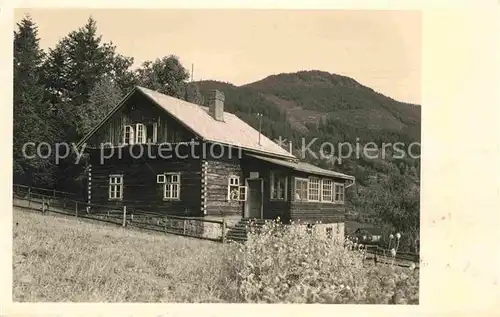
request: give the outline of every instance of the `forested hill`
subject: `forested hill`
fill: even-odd
[[[320,71],[302,71],[294,73],[282,74],[269,76],[262,80],[238,87],[228,83],[213,81],[203,81],[197,82],[201,93],[205,95],[208,90],[218,88],[226,94],[226,109],[244,117],[251,116],[258,112],[263,113],[266,118],[265,131],[275,136],[277,132],[288,134],[284,123],[289,123],[292,130],[304,135],[312,133],[317,133],[317,129],[322,129],[323,133],[327,133],[331,129],[333,139],[355,141],[357,137],[367,142],[371,141],[378,142],[416,141],[420,140],[420,106],[397,101],[374,91],[351,78]],[[252,122],[255,118],[246,118]]]
[[[269,76],[259,81],[241,86],[215,81],[201,81],[196,83],[203,96],[211,89],[221,89],[225,94],[225,109],[236,114],[257,128],[258,123],[256,113],[263,113],[263,122],[262,129],[265,134],[273,138],[282,137],[293,140],[296,150],[304,138],[307,143],[314,138],[318,138],[318,142],[329,142],[336,144],[340,142],[363,143],[374,142],[378,144],[401,142],[407,144],[420,141],[421,106],[397,101],[359,83],[352,78],[315,70]],[[346,172],[357,173],[355,166],[363,162],[347,160],[347,163],[336,167]],[[416,160],[403,159],[397,165],[403,161],[402,169],[415,168],[414,175],[418,174],[419,164]],[[364,178],[375,175],[377,169],[367,172]],[[385,163],[382,171],[388,170]],[[363,165],[378,165],[373,163]]]

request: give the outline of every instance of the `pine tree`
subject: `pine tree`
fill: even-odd
[[[133,58],[128,58],[116,53],[116,47],[111,43],[103,43],[101,36],[97,35],[97,23],[91,16],[85,25],[77,30],[71,32],[58,43],[54,50],[50,50],[48,58],[44,66],[46,83],[49,88],[50,98],[62,120],[62,124],[66,133],[65,141],[77,141],[82,136],[80,127],[87,125],[81,121],[87,119],[80,116],[87,113],[92,89],[98,85],[105,77],[113,81],[121,88],[129,89],[136,83],[133,74],[129,69],[133,62]]]
[[[44,53],[40,48],[37,27],[30,17],[26,16],[17,25],[17,29],[14,33],[14,107],[13,112],[14,118],[13,131],[14,137],[13,141],[14,181],[28,183],[42,183],[49,186],[52,182],[51,171],[54,166],[50,160],[38,157],[28,158],[23,152],[24,145],[31,141],[37,145],[41,142],[52,144],[56,133],[54,128],[49,105],[44,98],[45,88],[41,79],[41,68],[44,58]],[[30,152],[34,150],[32,146]],[[26,153],[30,155],[35,153]]]

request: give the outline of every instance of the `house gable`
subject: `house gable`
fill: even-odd
[[[146,96],[137,92],[128,95],[111,113],[111,115],[104,120],[79,143],[79,145],[86,143],[86,148],[99,148],[103,143],[107,146],[112,145],[113,147],[120,146],[129,141],[125,139],[125,134],[132,139],[132,143],[138,143],[137,138],[138,128],[142,130],[141,137],[143,133],[145,141],[159,144],[168,142],[169,143],[188,142],[199,137],[196,134],[157,105]],[[143,127],[137,127],[138,123],[144,125]]]
[[[126,104],[132,99],[139,95],[148,100],[159,109],[167,114],[174,119],[194,136],[206,142],[215,143],[241,149],[255,153],[259,153],[281,158],[292,159],[296,159],[293,155],[249,125],[232,113],[224,112],[223,114],[224,120],[216,120],[210,112],[209,108],[190,103],[152,90],[136,86],[124,99],[109,115],[86,136],[78,143],[79,147],[93,137],[101,128],[107,122]],[[114,128],[121,123],[118,118],[115,118]],[[115,139],[119,137],[115,135]]]

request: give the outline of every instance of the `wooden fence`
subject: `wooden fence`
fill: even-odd
[[[365,260],[372,260],[375,265],[381,264],[392,265],[403,267],[409,267],[414,265],[416,269],[419,269],[419,264],[420,260],[418,254],[411,253],[397,252],[394,257],[391,255],[390,250],[383,248],[379,246],[374,245],[372,246],[366,246],[365,253]]]
[[[84,219],[88,219],[118,225],[124,227],[128,226],[150,231],[160,232],[220,242],[225,243],[228,239],[228,232],[232,229],[238,229],[227,225],[225,220],[214,220],[192,217],[186,217],[162,214],[149,211],[145,208],[134,207],[129,209],[125,206],[117,208],[116,206],[91,204],[78,200],[76,194],[66,192],[14,184],[13,189],[13,206],[40,211],[44,213],[50,212]],[[397,252],[395,257],[391,256],[390,251],[379,246],[366,246],[366,260],[373,260],[373,264],[386,264],[409,267],[413,264],[418,268],[419,264],[419,254]],[[207,228],[211,228],[211,230],[207,233]]]
[[[13,189],[13,205],[17,207],[40,211],[43,213],[53,213],[114,224],[124,227],[128,226],[150,231],[160,232],[226,243],[226,224],[224,220],[210,220],[201,218],[176,216],[157,213],[146,210],[135,208],[128,210],[126,204],[122,207],[92,204],[78,200],[76,194],[59,191],[14,184]]]

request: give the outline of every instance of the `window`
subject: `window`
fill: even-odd
[[[309,179],[308,196],[308,200],[313,201],[319,201],[320,199],[320,179],[318,178],[312,177],[310,178]]]
[[[335,186],[335,197],[334,201],[338,203],[343,203],[344,201],[344,184],[340,184],[336,183]]]
[[[230,176],[228,182],[228,200],[237,200],[238,196],[239,196],[239,192],[240,178],[237,176]]]
[[[245,186],[240,186],[239,189],[239,195],[238,199],[241,201],[246,201],[247,193],[247,187]]]
[[[271,192],[271,199],[274,200],[285,200],[287,199],[286,195],[287,189],[287,178],[286,176],[276,172],[271,172],[271,184],[270,188]]]
[[[247,187],[245,186],[240,186],[240,178],[234,175],[229,177],[228,182],[228,200],[231,201],[246,201],[247,193]]]
[[[162,184],[163,184],[167,181],[166,180],[165,174],[158,174],[157,177],[157,183]]]
[[[123,143],[126,144],[134,144],[134,130],[132,126],[128,125],[127,124],[124,128],[124,136]]]
[[[165,199],[179,199],[180,197],[180,174],[178,173],[167,173],[169,174],[165,174],[165,182],[163,186],[164,198]]]
[[[327,202],[332,202],[333,200],[333,184],[332,180],[327,179],[323,179],[322,182],[322,199],[320,200]]]
[[[308,197],[308,179],[299,178],[295,178],[295,200],[300,201],[307,201]]]
[[[146,142],[146,128],[144,124],[142,124],[138,123],[137,125],[136,123],[136,138],[135,143],[138,144],[145,144]]]
[[[123,198],[123,175],[110,175],[109,178],[109,199],[112,200],[119,200]]]

